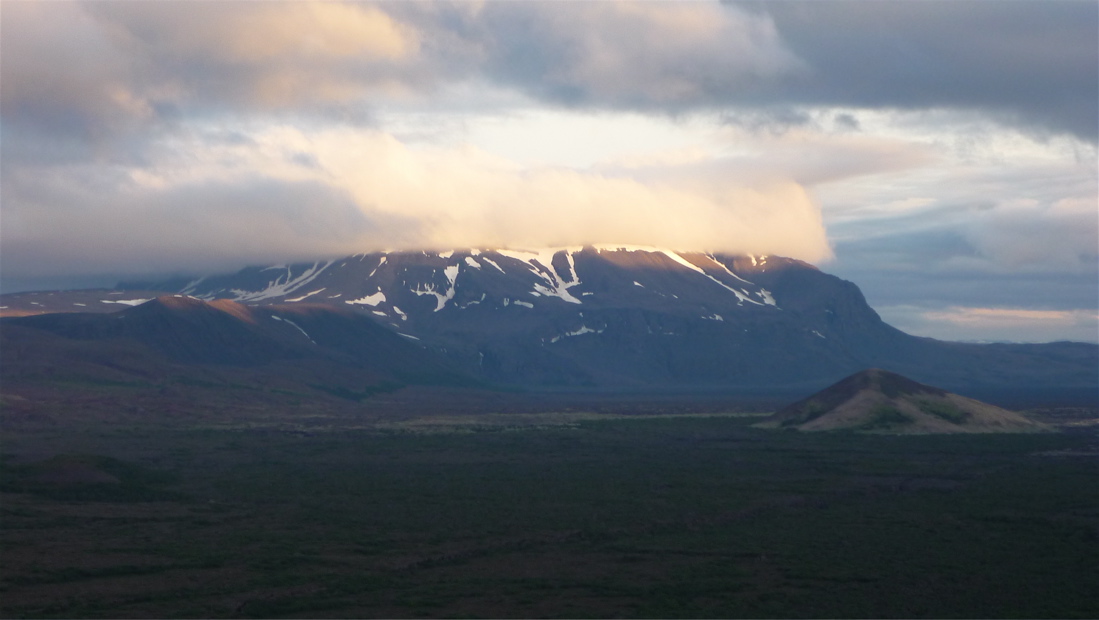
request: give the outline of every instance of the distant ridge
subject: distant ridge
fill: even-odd
[[[1049,427],[1029,420],[1017,413],[914,381],[898,374],[879,369],[868,369],[854,374],[811,396],[779,410],[760,426],[771,428],[792,428],[804,431],[832,431],[841,430],[901,434],[966,433],[1022,433],[1051,431]]]

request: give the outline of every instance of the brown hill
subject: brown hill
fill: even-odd
[[[805,431],[845,430],[896,434],[1049,432],[1049,427],[1029,420],[1017,413],[916,382],[900,375],[879,369],[868,369],[852,375],[813,395],[779,410],[759,426],[769,428],[792,428]]]

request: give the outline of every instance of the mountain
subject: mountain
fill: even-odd
[[[1099,375],[1099,347],[1090,344],[984,345],[945,342],[908,335],[884,323],[855,286],[803,262],[786,258],[683,252],[651,247],[590,246],[530,251],[468,249],[440,252],[376,252],[323,262],[248,268],[236,273],[188,280],[120,284],[117,290],[6,295],[3,312],[102,311],[141,303],[151,291],[168,292],[217,303],[227,300],[251,309],[329,308],[332,316],[367,318],[398,340],[419,345],[438,362],[490,384],[565,390],[729,391],[765,389],[812,391],[866,367],[879,367],[959,391],[1018,389],[1075,390],[1093,400]],[[358,347],[356,337],[338,330],[327,348],[353,358],[370,347]],[[298,324],[311,335],[321,327]]]
[[[147,374],[159,379],[192,365],[219,368],[262,369],[263,373],[297,379],[308,384],[348,384],[352,386],[410,383],[473,385],[477,382],[440,356],[349,309],[312,304],[249,306],[228,300],[205,301],[179,294],[162,296],[114,313],[56,313],[2,319],[5,378],[64,373],[102,378],[113,369],[124,379]]]
[[[846,430],[910,434],[941,433],[994,433],[1049,432],[1049,427],[1029,420],[1019,414],[982,402],[947,392],[880,369],[870,369],[856,373],[817,393],[780,410],[759,426],[773,428],[793,428],[804,431]]]

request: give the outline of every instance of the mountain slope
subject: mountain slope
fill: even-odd
[[[169,295],[111,314],[80,313],[52,314],[3,319],[0,324],[12,349],[5,352],[6,376],[46,364],[62,367],[70,364],[64,353],[93,366],[111,366],[113,357],[135,358],[152,369],[168,364],[266,368],[277,373],[312,377],[311,381],[324,381],[325,377],[348,376],[357,384],[393,381],[420,383],[468,384],[475,382],[436,354],[350,310],[312,305],[251,307],[227,300],[204,301],[181,295]],[[89,354],[99,348],[113,353],[104,356]],[[87,342],[95,342],[95,347],[82,346]]]

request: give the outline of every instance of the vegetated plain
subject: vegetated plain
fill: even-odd
[[[435,412],[361,425],[214,424],[164,424],[72,417],[64,424],[27,424],[4,430],[0,613],[6,617],[455,617],[1096,617],[1099,613],[1099,495],[1096,436],[1089,430],[1040,435],[894,436],[760,430],[752,414],[628,415],[555,411],[505,415],[450,415],[441,399]]]

